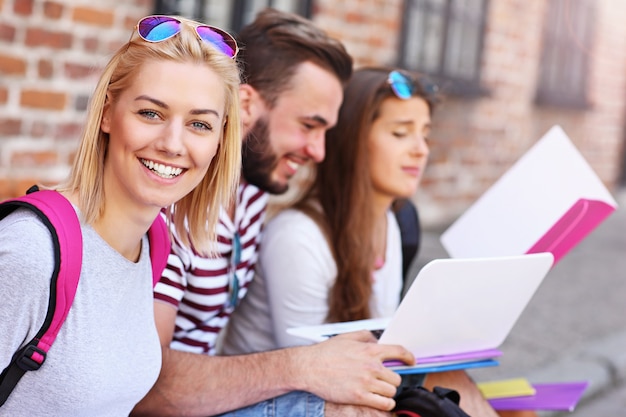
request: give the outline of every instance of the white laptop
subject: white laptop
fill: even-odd
[[[553,264],[554,257],[550,252],[501,257],[438,259],[432,261],[421,269],[393,316],[389,318],[308,326],[288,329],[289,333],[309,340],[320,341],[337,334],[363,329],[374,330],[384,327],[378,343],[402,345],[412,352],[416,358],[428,358],[497,349],[506,338]]]

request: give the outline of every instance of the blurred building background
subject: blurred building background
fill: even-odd
[[[622,0],[173,0],[109,0],[103,3],[84,0],[0,0],[0,198],[22,194],[33,182],[54,183],[66,175],[77,144],[87,105],[99,71],[115,49],[126,42],[137,20],[144,15],[158,13],[186,15],[236,32],[263,7],[270,6],[304,15],[344,43],[358,66],[377,64],[395,65],[428,74],[440,87],[446,99],[435,115],[430,166],[416,198],[425,227],[444,225],[454,220],[554,124],[560,124],[611,191],[626,185],[626,2]]]

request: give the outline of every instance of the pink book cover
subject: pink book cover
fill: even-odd
[[[581,241],[613,212],[617,208],[602,201],[587,199],[579,199],[567,211],[526,253],[532,253],[551,252],[554,256],[554,265],[576,245]]]
[[[441,243],[452,258],[462,258],[517,255],[528,253],[551,252],[558,263],[570,250],[584,239],[617,208],[617,203],[602,181],[560,126],[554,126],[536,143],[529,149],[442,234]]]

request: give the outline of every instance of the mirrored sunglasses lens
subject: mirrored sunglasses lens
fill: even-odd
[[[220,51],[230,57],[235,57],[237,50],[237,46],[235,40],[230,35],[215,28],[207,26],[198,26],[196,30],[199,36],[205,41],[215,46]]]
[[[396,71],[392,71],[389,75],[389,81],[394,92],[399,98],[406,99],[410,98],[412,95],[412,85],[410,80],[404,75]]]
[[[178,33],[180,30],[180,22],[172,18],[161,16],[150,16],[141,20],[138,25],[138,32],[142,38],[148,41],[155,42],[162,41],[171,37]]]

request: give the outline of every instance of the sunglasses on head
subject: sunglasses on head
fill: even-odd
[[[146,41],[155,43],[164,41],[180,33],[182,22],[175,18],[168,16],[155,15],[142,18],[138,23],[136,27],[138,33],[141,38]],[[228,33],[216,27],[208,25],[199,25],[195,27],[195,32],[199,39],[209,44],[229,57],[234,58],[238,52],[238,46],[235,39]]]
[[[399,98],[405,100],[411,98],[415,92],[415,82],[413,79],[399,71],[394,70],[389,73],[387,81],[395,95]],[[427,94],[436,94],[439,88],[434,84],[420,78],[419,83],[422,91]]]

